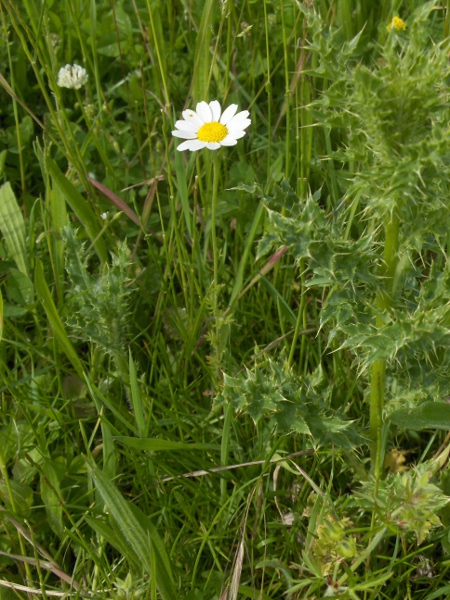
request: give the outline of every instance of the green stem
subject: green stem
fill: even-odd
[[[229,462],[229,455],[230,435],[232,418],[234,413],[232,404],[230,402],[224,409],[224,416],[221,445],[221,454],[220,458],[221,462],[221,466],[227,466]],[[220,482],[221,504],[225,503],[227,496],[227,478],[223,477]]]
[[[215,323],[215,357],[218,379],[220,379],[221,350],[220,345],[220,324],[218,306],[219,284],[219,252],[218,248],[216,227],[217,209],[217,202],[218,188],[220,173],[220,158],[218,154],[213,154],[213,183],[211,207],[211,233],[213,257],[213,316]]]
[[[306,280],[304,272],[304,260],[301,258],[299,268],[301,275],[301,296],[300,305],[298,310],[297,319],[288,360],[287,363],[289,369],[292,364],[301,326],[306,330],[306,299],[305,286]],[[302,350],[300,354],[300,363],[302,369],[303,367],[303,360],[304,336],[302,336]]]
[[[266,56],[266,65],[267,77],[265,86],[267,95],[267,100],[268,104],[267,111],[267,115],[268,131],[272,131],[272,95],[271,72],[270,60],[271,52],[268,18],[267,0],[264,0],[263,4],[264,10],[265,34]],[[269,135],[267,139],[268,140],[267,155],[267,181],[270,182],[271,166],[272,168],[271,157],[271,135]]]
[[[395,211],[387,217],[385,225],[385,244],[383,258],[383,263],[380,270],[380,288],[376,297],[376,325],[379,330],[385,325],[385,314],[392,306],[393,283],[398,261],[399,220],[397,212]],[[370,436],[372,441],[371,448],[372,472],[377,480],[380,474],[381,466],[380,454],[381,450],[382,413],[384,405],[386,359],[376,359],[372,366],[370,390]]]
[[[211,233],[213,256],[213,287],[212,291],[213,307],[213,316],[215,325],[214,346],[215,358],[214,356],[215,385],[216,389],[221,379],[222,348],[221,347],[221,331],[222,325],[219,313],[218,299],[219,293],[219,253],[216,228],[218,187],[220,174],[220,156],[218,151],[213,154],[213,183],[211,209]],[[221,446],[221,465],[225,467],[228,463],[230,430],[233,412],[233,408],[231,404],[224,409],[224,416]],[[227,481],[224,477],[220,483],[222,505],[225,502],[227,493]]]

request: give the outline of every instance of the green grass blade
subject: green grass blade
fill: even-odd
[[[43,465],[40,480],[40,489],[42,500],[44,504],[50,526],[55,533],[61,537],[64,531],[63,517],[63,513],[61,501],[62,496],[61,491],[59,478],[57,472],[49,459],[46,459]]]
[[[190,239],[192,237],[192,221],[191,210],[186,180],[186,171],[183,154],[180,152],[175,152],[175,163],[176,183],[181,202],[182,209]]]
[[[130,389],[131,394],[130,398],[137,427],[138,432],[140,436],[146,436],[146,422],[142,400],[142,397],[140,391],[136,368],[132,355],[130,350],[129,357],[129,367]]]
[[[108,508],[110,514],[135,552],[148,574],[156,581],[158,590],[164,600],[176,600],[177,596],[172,577],[170,562],[161,539],[156,529],[147,517],[141,515],[139,510],[130,503],[126,501],[114,485],[100,470],[94,463],[88,462],[89,469],[98,490]]]
[[[262,216],[264,213],[264,203],[261,201],[256,211],[250,231],[247,237],[244,251],[239,265],[238,270],[233,288],[229,302],[230,307],[241,292],[243,287],[244,273],[248,260],[250,252],[252,246],[261,221]]]
[[[87,516],[85,516],[85,519],[88,524],[100,537],[104,538],[107,542],[113,546],[137,569],[138,569],[141,562],[138,556],[122,534],[121,529],[113,529],[101,520]]]
[[[11,256],[15,261],[18,268],[23,274],[28,276],[29,272],[29,265],[26,248],[25,224],[22,213],[18,205],[15,195],[9,182],[6,182],[0,189],[0,228]]]
[[[200,443],[185,443],[161,439],[143,438],[137,438],[126,436],[115,436],[115,440],[129,447],[146,451],[172,451],[203,450],[219,450],[221,446],[217,445]]]
[[[3,297],[0,289],[0,343],[1,341],[3,336],[4,316],[4,308]]]
[[[88,203],[69,180],[61,171],[57,165],[53,160],[48,158],[46,161],[46,167],[56,185],[65,197],[74,212],[85,228],[95,248],[100,259],[105,263],[107,259],[107,253],[105,243],[100,236],[100,230],[97,219],[94,213]]]
[[[36,261],[35,274],[35,288],[38,295],[41,300],[54,334],[63,351],[79,375],[84,379],[84,370],[82,364],[65,331],[63,323],[59,315],[46,282],[42,263],[39,259]]]
[[[214,7],[214,0],[206,0],[203,7],[203,11],[197,38],[195,53],[193,94],[195,102],[208,101],[209,82],[209,78],[211,67],[211,54],[210,50],[211,36],[211,24]]]
[[[440,598],[445,595],[448,599],[448,594],[450,594],[450,585],[443,586],[445,587],[440,588],[431,594],[427,596],[427,600],[435,600],[436,598]]]

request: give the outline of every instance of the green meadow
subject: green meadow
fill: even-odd
[[[317,600],[330,597],[354,600],[445,600],[450,593],[450,0],[0,0],[0,600],[65,598],[103,600]]]

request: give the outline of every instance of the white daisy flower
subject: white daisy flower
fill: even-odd
[[[235,114],[238,107],[235,103],[226,108],[222,114],[220,102],[214,101],[208,103],[203,101],[197,104],[195,112],[191,110],[185,110],[182,114],[184,120],[178,120],[175,124],[176,130],[172,131],[173,136],[187,140],[178,145],[177,149],[181,151],[186,150],[195,151],[205,148],[212,150],[218,149],[222,146],[231,146],[236,145],[238,139],[245,135],[245,129],[250,125],[251,121],[248,117],[249,111],[245,110]]]
[[[57,83],[59,87],[63,87],[71,89],[79,89],[87,82],[88,78],[88,74],[84,68],[76,64],[72,65],[67,64],[67,65],[59,70]]]

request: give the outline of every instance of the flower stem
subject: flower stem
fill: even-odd
[[[211,207],[211,233],[213,257],[213,284],[212,289],[213,315],[215,331],[213,337],[213,345],[215,354],[213,364],[214,374],[214,381],[217,393],[217,387],[221,380],[222,374],[222,355],[221,332],[222,324],[219,312],[219,305],[218,301],[219,291],[219,251],[218,247],[216,226],[217,210],[217,199],[220,174],[220,157],[219,152],[213,154],[213,183]],[[233,411],[233,407],[230,403],[224,410],[224,416],[222,433],[220,462],[222,466],[228,465],[229,449],[229,443]],[[220,486],[222,504],[225,502],[227,494],[227,483],[226,479],[221,479]]]
[[[218,306],[219,284],[219,252],[218,248],[216,227],[217,209],[217,202],[218,188],[220,173],[220,159],[219,155],[213,154],[213,183],[211,207],[211,232],[213,259],[213,316],[215,324],[215,341],[214,345],[215,353],[215,360],[218,377],[218,381],[220,378],[221,349],[220,344],[220,324]]]
[[[398,261],[399,219],[395,209],[388,217],[385,224],[385,243],[383,257],[383,263],[380,270],[380,287],[376,297],[376,323],[378,330],[385,326],[385,313],[392,307],[393,283]],[[370,391],[370,425],[372,473],[378,481],[381,469],[381,444],[382,414],[384,403],[386,364],[386,359],[376,359],[372,365]]]

